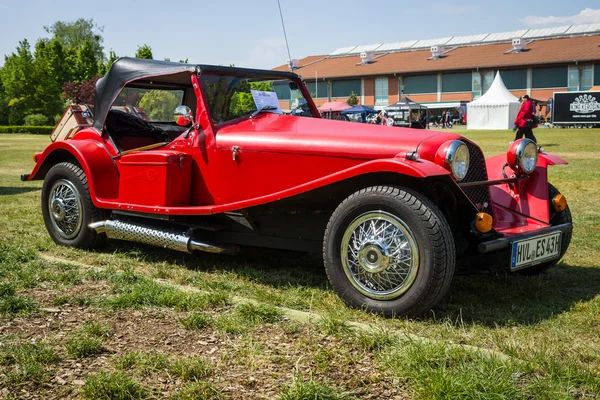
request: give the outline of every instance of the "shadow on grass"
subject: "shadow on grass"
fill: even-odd
[[[507,273],[503,275],[476,275],[455,277],[447,295],[425,318],[439,320],[444,322],[451,321],[457,325],[462,323],[489,326],[515,326],[532,325],[572,309],[577,303],[589,301],[600,293],[600,269],[563,265],[537,276],[529,276]],[[328,282],[321,258],[316,254],[295,253],[265,249],[246,249],[236,256],[218,255],[207,253],[188,254],[141,244],[111,241],[109,245],[97,251],[108,253],[119,252],[133,260],[140,257],[148,262],[172,264],[195,270],[216,273],[230,272],[239,277],[261,284],[279,288],[295,286],[328,290]]]
[[[39,191],[42,189],[38,187],[0,187],[0,196],[5,195],[10,195],[26,193],[35,191]]]
[[[485,275],[456,277],[453,281],[449,293],[432,312],[436,319],[452,320],[456,323],[478,324],[488,326],[512,326],[533,325],[570,310],[579,303],[590,301],[600,293],[600,269],[568,265],[562,263],[558,267],[538,276],[526,276],[508,273],[502,276]]]
[[[283,288],[291,286],[303,286],[309,288],[326,288],[328,284],[327,278],[320,255],[259,248],[243,248],[238,255],[222,255],[199,252],[189,254],[172,250],[159,248],[143,244],[118,241],[110,241],[107,245],[95,251],[103,253],[112,253],[117,252],[129,255],[134,259],[139,257],[148,262],[174,264],[192,270],[221,273],[230,272],[240,277],[276,288]]]

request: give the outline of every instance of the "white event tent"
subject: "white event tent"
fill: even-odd
[[[498,72],[491,86],[485,94],[478,99],[467,104],[467,129],[511,129],[515,118],[520,108],[519,100],[505,86],[499,72]]]

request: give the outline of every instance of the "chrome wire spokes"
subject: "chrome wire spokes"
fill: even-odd
[[[61,237],[65,239],[71,239],[75,237],[81,229],[83,220],[82,209],[82,202],[79,193],[72,182],[62,179],[54,183],[51,189],[48,204],[51,220],[53,225]]]
[[[373,211],[360,215],[347,228],[342,239],[341,248],[342,264],[346,274],[355,288],[368,297],[380,300],[394,298],[405,292],[415,280],[418,267],[418,248],[415,240],[410,230],[404,222],[392,214],[382,211]]]

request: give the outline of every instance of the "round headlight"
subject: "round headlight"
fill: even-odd
[[[459,140],[454,140],[448,147],[445,157],[446,168],[451,171],[455,179],[459,181],[465,178],[469,167],[469,151],[467,145],[463,142]]]
[[[529,174],[534,171],[537,164],[538,155],[537,146],[533,141],[529,140],[527,141],[529,142],[523,145],[523,142],[517,149],[517,159],[519,167],[526,173]]]
[[[507,160],[513,170],[519,170],[527,174],[532,173],[536,168],[538,157],[538,149],[536,143],[529,139],[520,139],[522,140],[515,141],[509,149]]]

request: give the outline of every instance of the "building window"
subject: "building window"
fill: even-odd
[[[568,68],[568,91],[578,91],[579,89],[579,82],[580,78],[579,73],[579,67],[576,65],[569,65]]]
[[[594,67],[594,85],[600,85],[600,64],[595,64]]]
[[[282,83],[276,82],[273,85],[274,91],[276,92],[278,100],[290,100],[291,98],[291,91],[289,85],[289,83],[285,82]]]
[[[312,81],[306,81],[305,84],[312,98],[328,98],[328,85],[326,81],[318,81],[316,85],[314,80]]]
[[[501,78],[507,89],[512,90],[527,89],[527,69],[516,69],[512,70],[506,70],[500,71]]]
[[[443,73],[442,76],[442,92],[448,93],[457,92],[470,92],[472,89],[472,73],[449,73],[451,74]]]
[[[434,75],[407,76],[403,76],[404,93],[408,95],[413,94],[426,94],[437,93],[437,75],[433,74]]]
[[[381,78],[375,78],[375,105],[388,105],[388,77],[383,77]]]
[[[482,84],[483,94],[484,94],[488,91],[492,84],[495,77],[495,71],[491,70],[493,71],[485,71],[483,74],[483,80]]]
[[[482,87],[481,74],[478,72],[474,71],[473,73],[472,71],[472,96],[473,100],[474,100],[480,97],[482,93]]]
[[[361,89],[361,82],[360,78],[355,80],[348,80],[332,81],[332,98],[340,97],[347,98],[353,93],[358,96],[362,96]]]
[[[586,91],[590,89],[595,85],[593,84],[594,78],[594,65],[592,64],[588,64],[583,66],[582,70],[581,83],[581,90]]]
[[[543,88],[563,88],[568,87],[568,69],[566,66],[559,67],[532,68],[532,88],[536,89]]]

